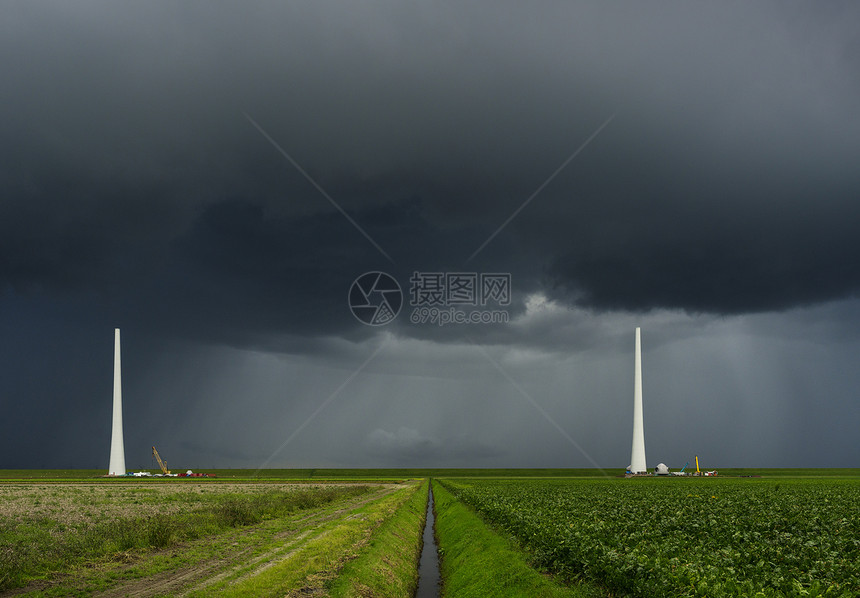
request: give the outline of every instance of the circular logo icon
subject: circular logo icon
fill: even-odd
[[[358,320],[367,325],[374,326],[381,326],[387,324],[396,318],[402,306],[403,300],[403,292],[395,279],[386,273],[375,271],[366,273],[358,277],[351,285],[348,298],[351,311]]]

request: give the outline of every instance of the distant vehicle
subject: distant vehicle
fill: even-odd
[[[187,470],[187,472],[183,474],[182,473],[178,474],[178,477],[216,477],[216,474],[200,473],[195,473],[191,470]]]

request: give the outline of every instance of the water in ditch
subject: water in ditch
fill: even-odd
[[[439,559],[434,532],[434,525],[435,519],[433,509],[434,502],[432,488],[430,490],[423,539],[423,547],[419,562],[419,577],[416,598],[438,598],[440,590],[440,580]]]

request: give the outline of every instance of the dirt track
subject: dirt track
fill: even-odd
[[[108,590],[90,594],[102,598],[172,596],[184,596],[191,592],[203,591],[213,584],[228,578],[242,580],[258,574],[273,565],[288,559],[304,544],[325,535],[327,531],[318,529],[324,524],[353,516],[353,511],[404,487],[397,484],[379,484],[377,488],[366,494],[346,499],[332,510],[331,505],[282,521],[283,530],[272,530],[279,522],[270,522],[266,525],[250,526],[138,556],[128,555],[128,563],[111,569],[112,574],[121,579]],[[157,558],[174,558],[183,553],[200,553],[201,557],[190,565],[186,562],[172,569],[146,577],[122,580],[123,572],[135,575],[132,571],[146,565],[146,561]],[[77,581],[67,578],[54,583],[40,582],[2,594],[2,596],[21,596],[31,592],[63,587],[86,593],[90,590],[85,570]]]
[[[288,559],[296,552],[296,548],[305,542],[326,534],[317,530],[321,524],[349,517],[354,510],[392,492],[401,486],[386,485],[371,493],[350,499],[334,512],[315,513],[300,519],[301,527],[275,534],[279,541],[275,547],[253,556],[255,546],[251,545],[228,555],[223,554],[203,561],[192,567],[168,572],[122,584],[106,592],[93,595],[101,598],[115,598],[122,597],[145,598],[163,595],[183,596],[192,591],[202,590],[216,582],[234,575],[239,575],[239,579],[255,575],[280,561]],[[251,529],[245,533],[254,533]]]

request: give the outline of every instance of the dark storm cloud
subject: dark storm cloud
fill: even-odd
[[[594,4],[548,5],[543,16],[525,19],[519,6],[488,12],[478,5],[408,8],[382,3],[351,12],[326,3],[305,7],[256,5],[213,12],[194,5],[129,8],[24,4],[4,8],[4,104],[2,277],[14,287],[121,287],[115,298],[184,309],[200,303],[196,316],[210,321],[230,304],[241,306],[235,327],[302,328],[281,309],[285,301],[304,314],[373,261],[368,246],[240,114],[245,109],[382,245],[404,271],[434,262],[457,268],[609,114],[616,120],[481,253],[472,267],[519,270],[521,281],[536,289],[540,279],[572,301],[599,309],[677,308],[723,314],[773,310],[849,296],[858,289],[856,224],[860,183],[851,159],[860,149],[858,130],[858,45],[847,24],[854,8],[831,6],[825,14],[800,6],[735,5],[718,9],[662,4],[622,9]],[[513,255],[528,252],[540,267],[520,268]],[[131,277],[159,281],[132,286]],[[423,230],[415,235],[417,209]]]
[[[603,244],[594,231],[585,231],[569,243],[571,249],[553,258],[549,276],[581,305],[604,310],[645,310],[659,307],[684,309],[692,312],[733,313],[779,310],[853,296],[860,290],[860,265],[855,258],[860,252],[860,242],[852,232],[860,217],[851,191],[842,196],[843,205],[835,209],[822,207],[812,214],[803,209],[785,216],[777,205],[767,210],[741,208],[732,213],[733,222],[719,222],[719,216],[696,215],[683,221],[670,207],[655,207],[655,214],[610,235],[614,242],[608,247],[594,248]],[[791,191],[777,191],[780,201],[790,201]]]
[[[267,457],[288,433],[274,424],[304,417],[327,396],[324,383],[347,378],[379,335],[355,321],[345,305],[350,283],[364,271],[385,269],[405,286],[412,271],[511,272],[514,295],[511,326],[459,328],[411,326],[403,315],[385,331],[397,339],[398,353],[375,365],[409,398],[417,381],[432,377],[434,390],[395,414],[374,411],[387,383],[355,393],[366,409],[336,422],[357,464],[387,452],[432,453],[455,464],[492,457],[485,447],[506,446],[512,422],[480,386],[463,382],[498,373],[474,347],[485,343],[517,363],[559,366],[557,352],[627,354],[629,331],[643,319],[663,332],[649,337],[652,348],[695,340],[721,316],[757,312],[756,328],[780,351],[820,324],[820,344],[845,348],[856,338],[857,309],[851,301],[860,286],[858,234],[860,182],[855,163],[860,151],[860,52],[855,4],[748,3],[543,3],[539,9],[514,3],[367,3],[346,9],[342,3],[270,4],[151,3],[136,5],[7,2],[0,9],[0,324],[3,334],[4,398],[21,406],[20,415],[0,421],[5,438],[36,428],[70,446],[60,462],[26,438],[3,453],[13,463],[73,465],[101,457],[107,438],[111,327],[122,326],[130,362],[128,404],[145,458],[150,428],[193,453],[213,452],[202,419],[255,446],[223,452],[232,465]],[[312,376],[290,361],[292,379],[261,382],[234,362],[264,360],[270,351],[332,369]],[[245,117],[246,112],[394,259],[388,262]],[[498,229],[599,126],[614,114],[614,120],[508,224]],[[776,392],[742,394],[761,424]],[[487,409],[500,415],[483,439],[462,440]],[[538,399],[562,402],[563,390],[546,389],[548,374],[526,386]],[[824,414],[843,412],[854,381],[844,378]],[[559,452],[550,444],[516,455],[523,465]],[[582,385],[581,405],[611,394],[597,382]],[[199,389],[221,372],[231,372],[231,392]],[[427,428],[417,425],[439,412],[436,393],[459,398]],[[602,364],[608,386],[624,371]],[[213,355],[210,347],[225,345],[237,352]],[[539,418],[525,437],[546,432]],[[498,230],[497,236],[469,262],[468,257]],[[505,407],[524,403],[514,391]],[[323,449],[309,441],[308,459]],[[445,432],[455,420],[464,430]]]

